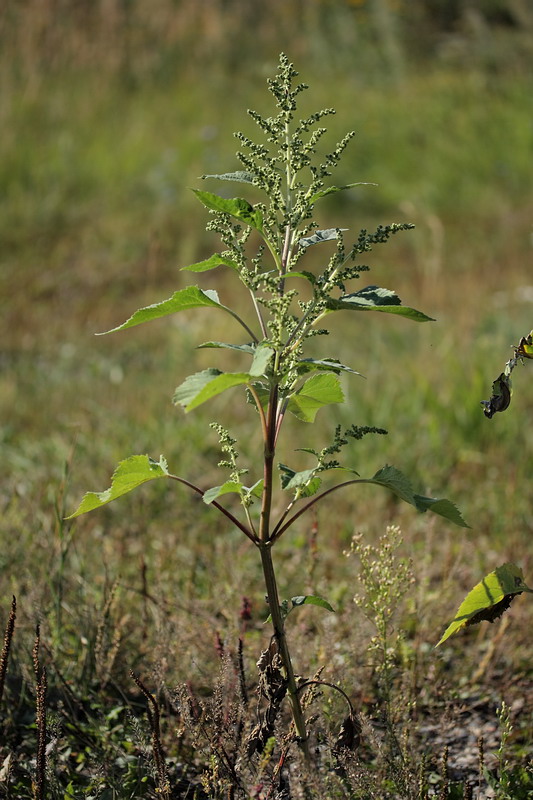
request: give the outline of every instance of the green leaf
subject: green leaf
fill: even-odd
[[[329,602],[320,596],[312,595],[307,595],[303,596],[296,596],[291,598],[289,606],[289,600],[283,600],[280,606],[281,617],[284,621],[294,609],[304,605],[314,605],[325,609],[331,612],[335,613],[334,609]],[[273,620],[270,614],[264,623],[267,624]]]
[[[230,199],[221,197],[210,192],[193,189],[193,191],[201,202],[209,209],[221,212],[226,213],[262,232],[262,216],[260,210],[255,208],[246,200],[242,198],[234,198]]]
[[[256,348],[250,369],[249,374],[254,377],[259,377],[265,374],[272,357],[275,351],[266,345],[260,344]]]
[[[375,473],[370,482],[381,485],[387,488],[399,497],[411,505],[415,505],[415,498],[410,480],[398,469],[390,465],[386,465]]]
[[[335,613],[334,609],[328,601],[323,598],[319,596],[313,595],[307,595],[305,596],[296,596],[291,598],[293,608],[309,604],[321,607],[331,612]]]
[[[319,409],[328,404],[343,402],[344,396],[338,379],[335,375],[328,373],[321,373],[308,379],[289,399],[287,409],[302,421],[312,423]]]
[[[87,492],[76,511],[66,519],[71,519],[94,509],[98,508],[131,491],[147,481],[157,478],[168,477],[168,466],[165,458],[161,456],[159,462],[153,460],[147,455],[134,455],[120,462],[113,474],[110,488],[101,493]]]
[[[430,498],[415,494],[415,505],[418,511],[423,512],[429,510],[447,519],[460,527],[470,528],[464,520],[456,505],[452,502],[446,499],[438,499]]]
[[[209,368],[188,377],[175,391],[172,402],[176,405],[182,405],[187,412],[195,408],[215,396],[235,386],[250,383],[252,377],[247,373],[225,373],[213,368]]]
[[[202,500],[207,504],[210,504],[219,497],[226,494],[233,493],[248,495],[261,498],[264,482],[262,478],[251,487],[244,487],[241,483],[234,481],[228,481],[221,485],[212,488],[204,492]]]
[[[307,358],[299,361],[297,369],[299,374],[303,374],[307,372],[316,371],[330,371],[335,373],[346,372],[364,377],[358,372],[343,364],[335,359],[317,359]]]
[[[309,201],[312,205],[319,199],[330,194],[335,193],[349,189],[359,186],[378,186],[374,183],[364,182],[357,182],[355,183],[351,183],[340,187],[334,186],[328,187],[318,191],[310,197]]]
[[[243,487],[241,483],[234,481],[226,481],[223,485],[217,486],[205,491],[202,497],[204,503],[209,504],[211,503],[219,497],[225,494],[234,493],[240,494]]]
[[[201,272],[207,271],[223,265],[229,266],[235,270],[239,269],[237,263],[231,259],[218,254],[214,254],[207,259],[181,268],[182,271]]]
[[[197,346],[197,349],[215,348],[218,349],[230,349],[247,353],[253,355],[256,349],[254,345],[248,344],[240,345],[236,345],[231,343],[227,343],[215,341],[208,341]]]
[[[386,487],[399,497],[412,505],[420,512],[431,511],[447,519],[460,527],[470,528],[455,505],[450,500],[424,497],[414,493],[409,479],[398,469],[387,464],[375,474],[372,479],[364,479],[363,482],[376,484]]]
[[[332,228],[328,229],[318,230],[311,235],[300,239],[298,243],[300,247],[305,248],[324,241],[334,240],[339,238],[339,231],[344,231],[349,230],[346,228]]]
[[[302,270],[304,271],[292,271],[292,270],[284,275],[284,280],[288,279],[292,277],[296,277],[303,278],[309,281],[312,285],[316,285],[316,276],[312,273],[308,271]]]
[[[437,644],[439,646],[455,633],[466,626],[476,624],[484,620],[492,622],[506,610],[516,595],[526,592],[533,593],[532,589],[527,586],[524,581],[522,570],[514,564],[508,562],[497,568],[483,579],[466,597],[461,604],[454,618]]]
[[[178,312],[201,307],[214,307],[229,311],[226,307],[220,304],[216,290],[203,290],[195,286],[191,286],[175,292],[168,300],[139,309],[124,323],[104,333],[110,333],[122,330]]]
[[[254,174],[247,171],[240,170],[232,172],[220,174],[209,174],[201,176],[204,179],[214,179],[237,182],[252,184],[254,183]]]
[[[393,291],[375,286],[369,286],[357,292],[337,298],[327,298],[326,305],[328,311],[350,310],[354,311],[366,311],[370,310],[400,315],[419,322],[434,321],[433,319],[419,311],[402,305],[400,299]]]
[[[321,485],[321,479],[314,475],[316,468],[297,472],[281,462],[278,466],[280,473],[280,480],[282,488],[288,490],[303,489],[300,493],[300,497],[308,497],[313,495],[317,492]]]

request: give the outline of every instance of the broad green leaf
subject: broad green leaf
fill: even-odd
[[[212,256],[205,260],[181,268],[182,271],[201,272],[207,271],[218,267],[222,265],[228,266],[236,270],[238,269],[236,262],[229,258],[214,253]]]
[[[188,377],[175,391],[172,402],[176,405],[182,405],[187,412],[195,408],[215,396],[235,386],[252,382],[249,373],[225,373],[213,368],[209,368]]]
[[[378,186],[374,183],[364,182],[357,182],[355,183],[350,183],[350,184],[338,187],[336,186],[331,186],[318,191],[312,195],[309,201],[311,203],[315,203],[319,199],[327,195],[359,186]]]
[[[252,184],[254,183],[254,177],[253,173],[246,171],[241,170],[232,172],[220,174],[208,174],[201,176],[204,179],[214,179],[237,182]]]
[[[202,500],[207,504],[210,504],[219,497],[226,494],[233,493],[249,495],[256,497],[261,497],[264,483],[263,478],[255,483],[252,487],[244,487],[241,483],[234,481],[228,481],[221,485],[212,488],[204,492]]]
[[[305,248],[324,241],[334,240],[339,238],[339,231],[344,231],[349,230],[346,228],[332,228],[328,229],[318,230],[311,235],[300,239],[298,243],[300,247]]]
[[[300,497],[308,497],[313,495],[317,492],[321,485],[321,479],[314,475],[316,468],[297,472],[281,462],[278,466],[280,473],[280,480],[282,488],[288,490],[292,490],[303,489],[300,493]]]
[[[284,621],[294,609],[304,605],[314,605],[325,609],[331,612],[335,613],[334,609],[329,602],[320,596],[310,595],[292,597],[290,601],[286,600],[283,600],[280,606],[281,616]],[[267,624],[273,620],[270,614],[264,623]]]
[[[399,497],[412,505],[420,512],[431,511],[447,519],[460,527],[469,528],[456,506],[451,501],[444,499],[427,498],[414,493],[409,479],[398,469],[387,464],[375,474],[372,479],[364,479],[364,483],[372,483],[386,487]]]
[[[205,491],[202,497],[204,503],[209,504],[211,503],[219,497],[225,494],[234,493],[240,494],[243,487],[241,483],[234,481],[228,481],[223,484]]]
[[[438,646],[447,640],[450,636],[466,626],[473,625],[485,620],[492,622],[506,610],[516,595],[526,592],[533,593],[532,589],[527,586],[524,581],[522,570],[513,563],[505,563],[487,576],[469,593],[461,604],[453,620],[444,633],[437,645]]]
[[[262,407],[265,411],[268,406],[270,395],[270,390],[267,384],[259,382],[255,382],[250,385],[252,385]],[[255,407],[256,407],[256,401],[254,397],[250,391],[247,391],[247,402]]]
[[[79,506],[67,519],[71,519],[94,509],[98,508],[131,491],[147,481],[157,478],[169,477],[168,466],[165,458],[161,456],[159,462],[153,460],[147,455],[134,455],[120,462],[113,474],[110,488],[100,493],[90,492],[86,493]]]
[[[328,311],[350,310],[354,311],[375,311],[400,315],[419,322],[430,321],[435,321],[421,312],[409,307],[403,306],[400,299],[393,291],[375,286],[369,286],[357,292],[337,298],[327,298],[326,305]]]
[[[193,189],[193,191],[201,202],[209,209],[221,212],[226,213],[262,232],[262,216],[260,210],[255,208],[246,200],[242,198],[234,198],[230,199],[224,198],[209,192]]]
[[[298,373],[301,374],[312,371],[330,371],[335,373],[346,372],[364,377],[360,373],[343,364],[335,359],[317,359],[307,358],[299,361],[298,364]]]
[[[344,396],[338,379],[335,375],[328,373],[323,373],[310,377],[289,399],[287,409],[302,421],[312,423],[319,409],[328,404],[343,402]]]
[[[229,311],[226,307],[220,304],[216,290],[203,290],[195,286],[191,286],[175,292],[168,300],[139,309],[124,323],[104,333],[110,333],[122,330],[178,312],[201,307],[214,307]]]
[[[266,345],[261,344],[256,348],[250,369],[249,374],[254,377],[259,377],[265,374],[272,357],[274,354],[274,350]]]
[[[321,607],[331,612],[335,613],[334,609],[328,601],[323,598],[319,596],[311,595],[307,595],[305,596],[296,596],[291,598],[293,608],[309,604]]]

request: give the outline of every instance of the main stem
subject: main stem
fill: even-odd
[[[259,547],[268,602],[275,635],[286,676],[287,687],[294,723],[301,747],[306,757],[309,757],[306,726],[298,691],[285,632],[284,620],[282,616],[272,555],[272,542],[270,538],[270,524],[272,497],[277,415],[278,405],[278,386],[273,386],[271,390],[266,422],[264,449],[264,484],[259,532]]]

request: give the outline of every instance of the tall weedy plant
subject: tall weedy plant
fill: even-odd
[[[196,274],[223,266],[245,286],[250,298],[249,315],[222,303],[216,292],[193,286],[180,289],[165,301],[141,309],[113,331],[123,330],[174,313],[195,309],[209,309],[231,315],[243,332],[238,342],[207,341],[199,346],[240,352],[243,365],[239,372],[225,372],[215,367],[188,376],[175,391],[173,403],[189,412],[221,393],[239,386],[243,403],[255,410],[262,439],[262,463],[245,470],[238,465],[237,442],[223,425],[213,423],[225,458],[219,464],[230,472],[223,484],[205,489],[171,471],[162,455],[158,462],[146,455],[134,455],[119,463],[107,492],[86,494],[73,517],[106,504],[147,481],[158,478],[171,479],[189,487],[240,530],[256,546],[261,561],[276,652],[282,675],[281,696],[288,694],[297,736],[305,749],[307,731],[286,634],[286,617],[296,607],[307,602],[329,608],[327,601],[312,594],[280,601],[273,557],[274,546],[302,514],[334,492],[363,483],[383,486],[421,511],[431,510],[462,526],[466,526],[456,507],[448,501],[416,495],[408,479],[395,467],[385,466],[370,478],[361,478],[354,470],[342,467],[337,457],[348,442],[370,434],[386,434],[382,429],[354,424],[345,431],[338,425],[329,444],[318,450],[302,447],[311,464],[303,472],[276,462],[276,452],[287,413],[310,425],[323,406],[344,401],[339,375],[358,374],[336,358],[334,345],[330,358],[313,357],[313,338],[329,334],[323,324],[331,314],[341,312],[377,312],[397,315],[421,323],[431,318],[403,304],[393,291],[372,285],[351,292],[348,287],[370,269],[359,260],[376,245],[386,243],[393,234],[414,227],[407,223],[379,226],[372,234],[362,229],[354,241],[346,245],[343,227],[320,229],[314,217],[316,205],[326,196],[355,187],[358,183],[336,186],[325,183],[354,134],[350,132],[321,160],[316,148],[326,131],[320,121],[335,112],[329,107],[300,120],[295,116],[298,96],[307,86],[296,82],[297,72],[283,54],[275,77],[267,83],[277,105],[277,114],[265,117],[254,111],[248,112],[260,131],[259,142],[237,133],[241,149],[237,154],[242,170],[203,177],[248,185],[264,192],[265,201],[254,205],[240,197],[229,198],[203,190],[193,190],[210,214],[207,230],[217,232],[222,242],[221,252],[183,269]],[[334,246],[317,275],[301,266],[310,248]],[[240,499],[241,514],[233,513],[220,499],[233,492]],[[343,470],[348,479],[322,486],[326,473]],[[359,326],[370,320],[370,315],[358,313],[353,317]],[[272,500],[279,490],[284,494],[281,504]]]

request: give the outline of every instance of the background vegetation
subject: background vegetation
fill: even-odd
[[[128,673],[133,668],[166,705],[163,735],[175,797],[200,781],[207,757],[164,690],[185,683],[196,698],[211,692],[221,666],[222,639],[226,657],[243,637],[247,679],[254,686],[254,662],[267,642],[255,560],[247,544],[184,491],[154,486],[72,526],[61,521],[87,489],[103,489],[116,462],[131,453],[165,454],[174,471],[210,486],[218,482],[216,435],[207,428],[212,411],[183,416],[169,404],[174,387],[207,357],[189,353],[205,334],[200,314],[103,339],[92,337],[184,285],[179,268],[213,253],[203,209],[186,188],[199,185],[199,174],[237,169],[231,132],[246,127],[245,108],[268,112],[265,85],[284,49],[310,87],[308,107],[335,106],[330,143],[352,127],[358,132],[343,163],[342,180],[379,183],[329,200],[331,222],[355,229],[408,220],[418,226],[370,259],[374,281],[397,290],[404,302],[438,318],[431,326],[411,326],[393,319],[339,329],[348,362],[368,378],[345,384],[354,401],[345,422],[386,427],[392,434],[354,445],[353,461],[366,475],[391,462],[412,476],[417,488],[454,499],[473,528],[465,533],[362,489],[307,520],[284,546],[285,593],[323,593],[338,610],[331,620],[315,609],[301,611],[293,624],[304,676],[326,664],[323,678],[340,683],[369,719],[379,719],[379,693],[365,653],[367,631],[352,598],[357,588],[357,559],[342,556],[356,532],[373,543],[391,521],[403,528],[403,555],[413,558],[414,582],[397,609],[404,643],[396,643],[395,690],[425,708],[409,720],[420,751],[428,754],[438,792],[465,791],[478,766],[461,767],[458,713],[472,748],[498,726],[495,710],[504,699],[510,707],[512,767],[526,798],[532,726],[532,604],[519,597],[503,621],[466,631],[435,655],[432,648],[467,589],[505,559],[518,562],[533,582],[531,473],[533,465],[530,371],[517,369],[512,409],[488,422],[479,405],[521,336],[533,328],[531,263],[533,196],[533,138],[532,97],[533,14],[526,0],[420,0],[272,0],[267,4],[234,0],[79,0],[9,0],[0,19],[0,535],[0,619],[7,621],[13,593],[18,610],[0,717],[0,794],[30,798],[36,746],[32,652],[37,621],[41,627],[41,662],[48,665],[49,797],[150,797],[159,779],[150,757],[144,699]],[[238,417],[224,395],[216,412],[225,425],[250,434],[249,457],[254,458],[253,418]],[[326,409],[312,436],[331,430],[339,418]],[[233,291],[223,272],[201,285]],[[448,789],[439,767],[446,744],[450,746]],[[252,620],[238,616],[243,596],[252,601]],[[451,723],[449,742],[436,721],[445,711]],[[340,710],[326,705],[324,713],[338,718]]]

